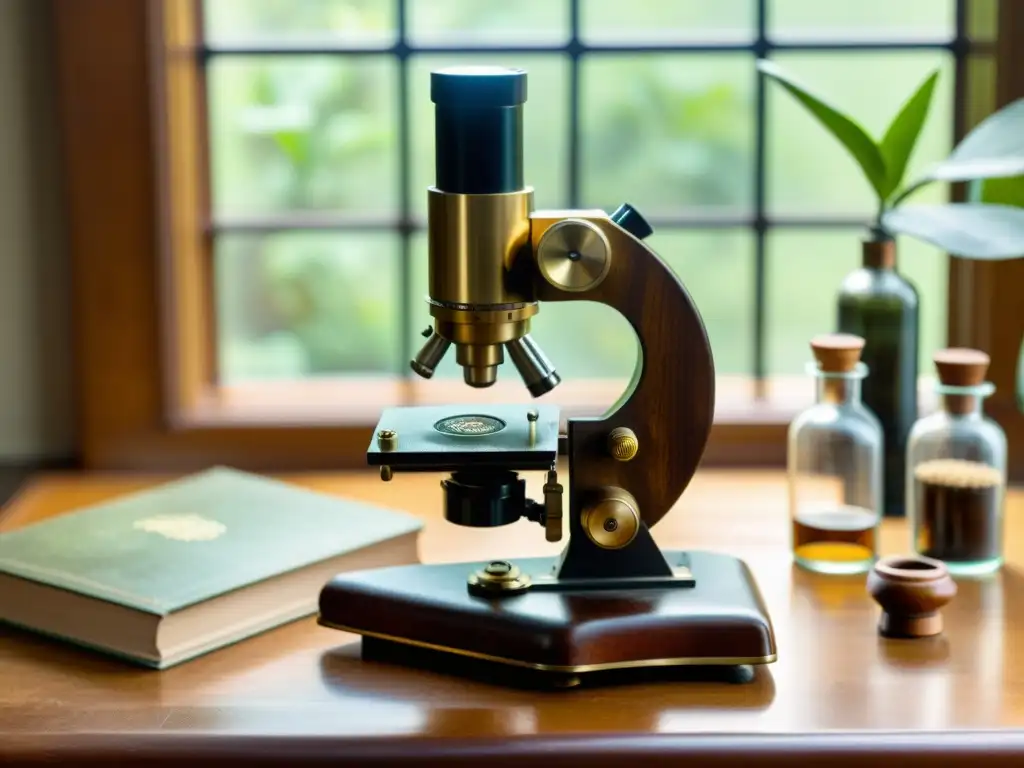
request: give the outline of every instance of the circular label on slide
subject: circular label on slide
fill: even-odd
[[[498,433],[506,427],[506,423],[502,420],[492,416],[477,414],[468,414],[447,417],[438,421],[434,425],[434,429],[443,434],[454,436],[483,436]]]

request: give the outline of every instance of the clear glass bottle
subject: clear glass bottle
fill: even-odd
[[[883,434],[880,421],[861,401],[861,383],[867,374],[867,366],[859,360],[865,341],[860,337],[843,333],[815,337],[810,344],[816,360],[807,367],[816,382],[816,403],[793,419],[788,432],[787,461],[793,556],[798,565],[811,571],[836,574],[859,573],[869,571],[876,560],[878,533],[883,507]]]
[[[912,546],[917,553],[943,561],[952,573],[961,575],[990,573],[999,569],[1003,561],[1003,510],[1006,480],[1007,443],[1005,434],[999,425],[983,414],[983,399],[994,391],[993,385],[985,380],[990,360],[986,354],[976,350],[956,348],[941,350],[933,356],[939,379],[936,390],[942,397],[942,409],[917,421],[911,430],[907,450],[906,503],[911,515]]]

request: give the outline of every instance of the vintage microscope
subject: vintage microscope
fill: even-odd
[[[454,524],[478,527],[507,525],[525,517],[542,525],[548,541],[559,541],[566,526],[569,540],[560,557],[474,563],[415,565],[342,573],[323,587],[319,623],[361,635],[364,655],[415,656],[414,648],[447,660],[467,658],[550,673],[575,682],[586,672],[655,666],[698,665],[739,670],[738,679],[751,679],[752,665],[774,662],[777,653],[771,622],[750,571],[741,560],[723,553],[659,550],[648,530],[673,507],[695,473],[706,445],[714,410],[714,363],[705,328],[692,299],[671,269],[643,241],[653,230],[636,210],[625,204],[609,215],[599,210],[534,211],[532,189],[523,182],[522,121],[528,75],[520,69],[473,67],[433,71],[430,88],[435,106],[436,186],[429,189],[429,309],[435,323],[411,368],[428,379],[453,344],[468,387],[490,387],[507,353],[533,397],[540,397],[559,384],[559,376],[529,334],[531,320],[545,301],[594,301],[613,307],[630,322],[639,340],[638,361],[631,382],[617,404],[599,418],[568,419],[566,434],[560,436],[558,408],[546,405],[402,407],[384,411],[367,452],[368,464],[379,466],[384,480],[403,470],[441,472],[445,517]],[[542,501],[529,500],[520,471],[546,471]],[[555,468],[559,452],[568,456],[568,475],[563,486]]]

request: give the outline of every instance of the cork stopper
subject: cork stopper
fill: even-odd
[[[854,335],[844,334],[827,334],[814,337],[810,343],[815,358],[821,371],[831,373],[847,373],[853,370],[859,362],[865,342],[863,338]]]
[[[886,238],[866,239],[862,241],[862,263],[864,267],[879,269],[894,269],[896,262],[896,245],[894,240]]]
[[[950,348],[937,351],[933,357],[941,383],[947,386],[968,387],[975,386],[984,383],[990,361],[989,355],[977,350],[965,348]]]

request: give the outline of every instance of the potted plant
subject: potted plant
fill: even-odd
[[[928,115],[939,72],[930,73],[900,108],[879,140],[870,135],[856,120],[829,103],[771,61],[759,59],[758,70],[795,98],[852,155],[875,195],[877,205],[862,242],[862,265],[844,278],[836,298],[836,330],[865,338],[862,357],[870,373],[863,383],[863,400],[881,420],[885,435],[885,515],[904,516],[904,470],[907,435],[918,414],[917,393],[919,318],[919,297],[916,288],[897,270],[895,235],[905,235],[930,243],[955,256],[976,259],[1009,259],[1024,255],[1024,195],[1014,204],[1024,170],[1024,99],[1013,102],[976,125],[945,159],[917,178],[905,181],[907,166]],[[908,202],[915,192],[932,183],[971,182],[976,192],[970,201],[938,204],[915,204]]]

